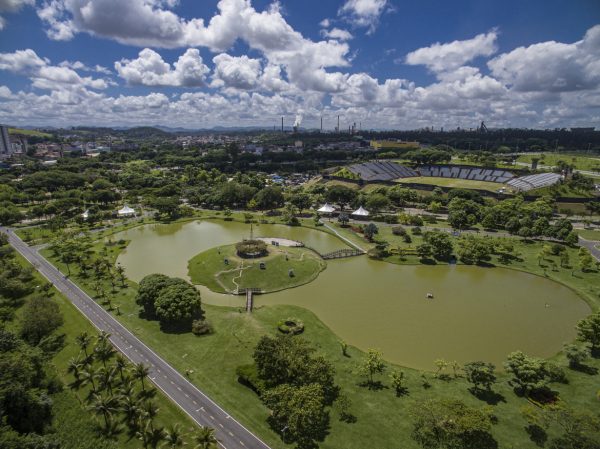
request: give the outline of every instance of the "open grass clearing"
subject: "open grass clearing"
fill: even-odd
[[[431,185],[453,188],[476,189],[492,191],[494,192],[503,187],[503,184],[483,181],[468,180],[456,178],[428,177],[414,177],[410,178],[401,178],[394,181],[401,184],[412,183]]]

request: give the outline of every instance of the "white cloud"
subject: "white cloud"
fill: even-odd
[[[497,34],[496,30],[493,30],[485,34],[480,34],[471,39],[461,41],[457,40],[449,43],[436,43],[428,47],[421,48],[407,54],[405,60],[406,64],[413,65],[424,65],[430,70],[434,72],[442,72],[456,69],[480,56],[490,56],[496,52],[497,48],[496,44]]]
[[[13,13],[18,11],[24,6],[34,6],[36,0],[0,0],[0,13]],[[6,20],[0,16],[0,32],[4,28],[6,24]]]
[[[74,70],[65,66],[51,66],[49,60],[40,58],[31,48],[24,50],[18,50],[13,53],[0,53],[0,70],[4,70],[23,75],[28,76],[32,82],[32,86],[37,88],[53,90],[58,89],[69,89],[79,87],[90,87],[94,89],[104,89],[108,87],[107,81],[90,77],[82,77]]]
[[[237,57],[222,53],[212,59],[215,65],[212,86],[215,87],[225,87],[246,90],[250,90],[257,87],[261,70],[261,64],[259,60],[250,58],[244,55]]]
[[[111,75],[112,73],[109,69],[101,65],[89,66],[84,63],[80,61],[67,61],[65,60],[58,64],[61,67],[66,67],[70,68],[74,70],[80,70],[89,72],[93,72],[100,73],[106,75]]]
[[[382,15],[385,10],[387,4],[387,0],[346,0],[346,1],[339,11],[339,15],[340,15],[355,26],[360,27],[368,27],[368,33],[372,33],[377,26],[381,15]]]
[[[345,41],[350,40],[353,38],[352,34],[346,30],[341,29],[337,28],[334,28],[330,30],[322,29],[320,34],[324,37],[332,39],[336,39],[341,41]]]
[[[12,94],[11,90],[6,86],[0,86],[0,98],[2,98],[6,99],[11,98]]]
[[[596,25],[587,31],[583,39],[572,44],[561,43],[553,41],[544,42],[524,47],[518,47],[510,52],[500,55],[487,63],[493,75],[518,91],[529,92],[562,92],[582,90],[594,88],[600,85],[600,25]]]
[[[247,43],[250,48],[261,52],[269,63],[284,67],[290,80],[295,79],[306,89],[326,90],[339,91],[340,73],[327,73],[326,68],[347,66],[348,44],[335,40],[315,42],[305,38],[288,24],[279,10],[278,3],[274,3],[266,10],[259,12],[252,7],[250,0],[220,0],[217,6],[218,11],[206,25],[203,19],[185,20],[168,9],[173,3],[156,0],[53,0],[46,2],[38,11],[38,15],[49,25],[48,34],[53,39],[66,39],[79,32],[86,32],[93,35],[114,39],[122,44],[171,48],[188,46],[209,48],[212,52],[223,52],[230,48],[240,39]]]
[[[125,79],[129,85],[164,86],[197,87],[204,86],[206,74],[209,72],[209,68],[204,64],[202,59],[198,50],[190,48],[174,63],[173,69],[170,64],[164,61],[158,53],[148,48],[139,52],[138,58],[133,60],[123,59],[115,63],[115,69],[121,78]]]

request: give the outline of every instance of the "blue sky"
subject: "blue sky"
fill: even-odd
[[[289,122],[301,114],[304,126],[316,126],[323,115],[331,127],[338,113],[346,124],[356,120],[371,128],[474,127],[481,119],[494,126],[544,127],[600,126],[600,4],[597,0],[493,1],[305,0],[301,1],[229,0],[0,0],[0,121],[18,125],[160,125],[194,127],[221,125],[270,125],[284,114]]]

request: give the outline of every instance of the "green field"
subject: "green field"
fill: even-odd
[[[401,184],[414,183],[423,184],[454,188],[475,189],[485,190],[494,192],[504,186],[503,184],[481,181],[469,180],[454,178],[430,177],[415,177],[411,178],[402,178],[395,181]]]
[[[560,160],[561,161],[574,166],[576,169],[588,171],[600,171],[600,158],[586,155],[571,153],[545,153],[537,155],[520,155],[516,161],[530,164],[533,158],[539,159],[539,164],[550,166],[556,166]]]
[[[211,249],[201,253],[190,260],[188,264],[189,274],[193,283],[204,285],[216,292],[223,293],[235,292],[239,288],[260,288],[265,293],[294,287],[308,283],[315,279],[326,266],[325,262],[314,252],[305,248],[277,247],[268,244],[269,255],[255,259],[243,259],[236,255],[235,245],[228,245]],[[265,269],[260,268],[261,263],[265,263]],[[289,270],[293,270],[293,277],[289,275]],[[230,264],[224,263],[226,258]]]
[[[22,135],[35,137],[48,138],[52,137],[52,135],[48,133],[41,132],[36,130],[25,129],[15,128],[9,128],[9,133],[12,134]]]

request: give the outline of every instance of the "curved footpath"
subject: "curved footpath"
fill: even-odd
[[[595,246],[599,244],[599,243],[600,242],[596,241],[587,240],[581,237],[579,237],[579,244],[582,246],[587,248],[596,260],[600,261],[600,250]]]
[[[100,330],[111,334],[110,340],[116,348],[134,363],[143,363],[150,368],[149,379],[198,424],[214,428],[221,447],[225,449],[270,449],[269,446],[233,418],[142,342],[75,284],[68,279],[34,249],[30,247],[8,228],[0,227],[0,232],[8,234],[10,244],[62,293],[74,304],[76,308]]]

